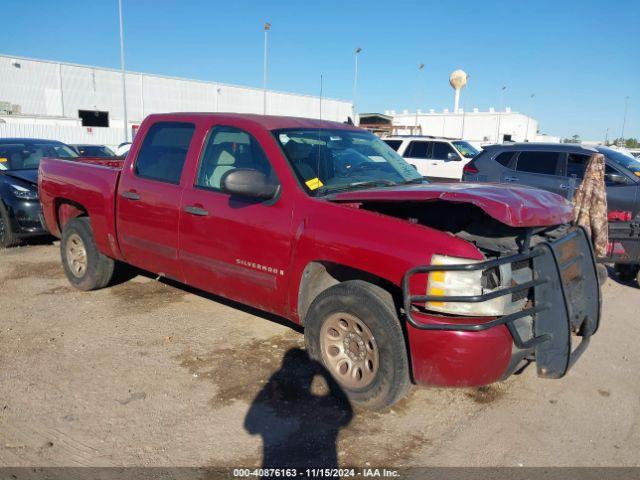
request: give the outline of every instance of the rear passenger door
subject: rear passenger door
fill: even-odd
[[[181,184],[183,169],[188,156],[191,142],[196,126],[188,122],[161,121],[152,124],[146,132],[140,132],[144,137],[138,152],[132,152],[135,156],[130,166],[121,173],[116,199],[118,240],[124,256],[127,262],[146,270],[179,280],[184,281],[181,265],[178,260],[178,250],[180,207],[183,188]]]
[[[406,150],[403,155],[407,162],[414,166],[422,176],[429,176],[434,166],[433,161],[430,159],[432,146],[433,142],[420,140],[414,140],[409,143]]]
[[[548,151],[525,150],[518,153],[515,159],[513,169],[507,170],[501,175],[501,181],[507,183],[523,184],[547,190],[565,197],[568,195],[569,187],[566,177],[561,177],[561,168],[564,157],[564,153]]]

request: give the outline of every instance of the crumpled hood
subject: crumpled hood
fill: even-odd
[[[529,227],[557,225],[571,222],[573,218],[573,207],[567,200],[556,194],[531,187],[484,183],[435,183],[424,185],[407,185],[375,189],[357,190],[330,195],[330,200],[336,202],[426,202],[441,201],[467,203],[477,206],[490,216],[504,224],[514,227]]]
[[[28,183],[32,185],[37,185],[38,171],[37,169],[31,169],[27,170],[10,170],[2,171],[2,174],[8,177],[12,177],[23,181]]]

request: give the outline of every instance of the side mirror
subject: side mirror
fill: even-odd
[[[606,173],[605,176],[605,181],[611,183],[611,184],[622,185],[626,185],[627,183],[627,178],[623,175],[619,173]]]
[[[460,161],[461,159],[461,158],[458,154],[451,152],[450,151],[447,155],[447,160],[450,161]]]
[[[275,185],[268,183],[267,178],[263,173],[253,169],[238,168],[231,170],[224,174],[221,180],[222,191],[234,195],[262,199],[270,199],[274,197],[278,191],[280,185]]]

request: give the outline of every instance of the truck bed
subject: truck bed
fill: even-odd
[[[43,158],[40,164],[38,185],[45,226],[55,236],[60,237],[63,224],[81,212],[89,216],[98,247],[104,253],[119,259],[120,256],[115,239],[115,204],[116,192],[123,161],[93,157],[79,157],[74,159]],[[64,198],[64,205],[55,199]],[[80,211],[77,206],[82,206]]]
[[[124,162],[124,158],[116,158],[94,157],[78,157],[71,160],[74,161],[89,164],[121,169]]]

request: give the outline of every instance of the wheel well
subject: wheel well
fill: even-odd
[[[56,212],[57,216],[56,219],[59,232],[62,234],[62,230],[65,224],[71,219],[83,216],[87,216],[88,214],[87,210],[80,204],[66,199],[57,199]]]
[[[301,324],[304,325],[304,320],[307,312],[314,299],[321,293],[327,289],[339,283],[351,280],[362,280],[377,285],[391,293],[397,308],[401,305],[401,289],[396,285],[387,280],[368,272],[343,265],[328,262],[318,261],[314,261],[309,263],[304,269],[299,289],[298,300],[298,314]]]

